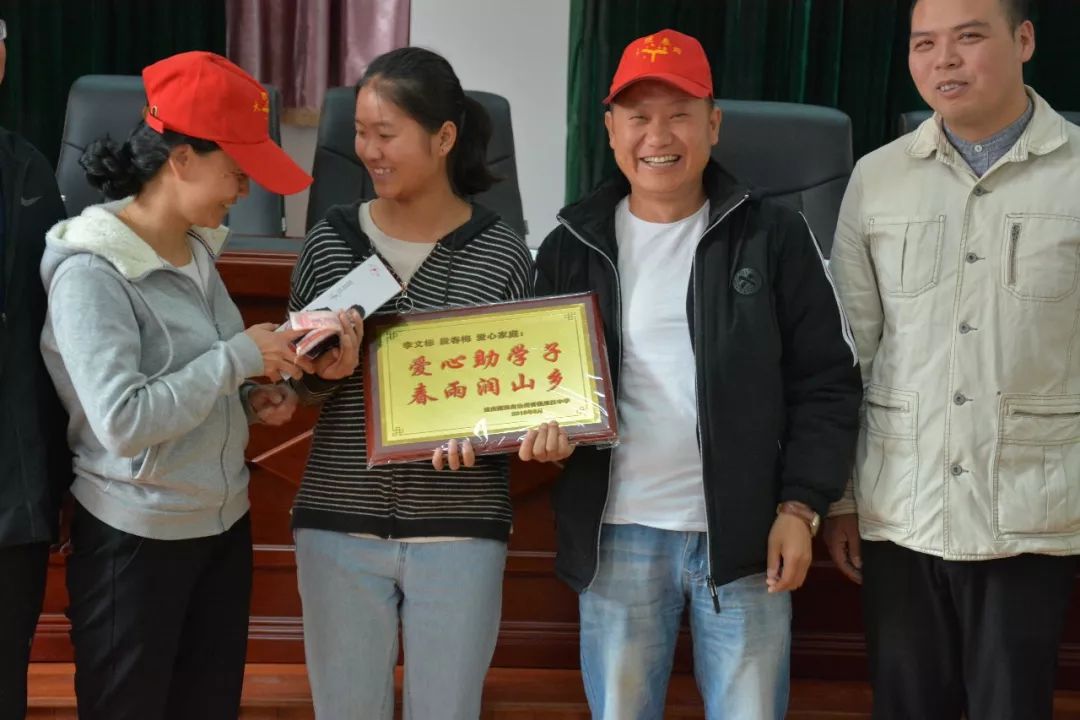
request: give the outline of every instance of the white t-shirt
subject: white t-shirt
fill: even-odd
[[[193,260],[185,265],[176,267],[177,270],[191,278],[205,295],[206,289],[204,282],[202,278],[196,261]]]
[[[697,401],[695,363],[687,317],[687,297],[694,253],[707,225],[709,202],[688,218],[672,223],[654,223],[639,219],[630,212],[628,198],[616,208],[615,223],[621,291],[623,352],[617,405],[620,441],[613,451],[612,484],[603,522],[617,524],[636,524],[676,531],[707,531],[702,465],[697,436]]]
[[[369,238],[380,255],[386,260],[403,283],[407,283],[437,244],[405,241],[386,235],[374,222],[371,215],[371,201],[360,204],[359,221],[362,230]]]
[[[191,260],[187,264],[180,266],[173,266],[179,271],[192,279],[202,292],[204,296],[207,294],[209,271],[209,267],[203,267],[208,264],[208,260],[199,261],[206,254],[196,247],[195,242],[189,240],[191,247]]]

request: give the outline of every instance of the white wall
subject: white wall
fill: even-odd
[[[565,181],[566,109],[570,0],[411,0],[410,44],[427,47],[443,54],[450,61],[466,89],[492,92],[506,97],[511,107],[518,175],[530,245],[537,246],[555,225],[555,215],[564,203]]]
[[[312,169],[317,139],[317,128],[298,126],[282,123],[281,128],[281,145],[300,166],[310,173]],[[285,196],[286,236],[302,239],[306,233],[306,215],[309,191],[305,190],[300,193]]]
[[[555,216],[564,201],[569,18],[570,0],[411,0],[410,44],[437,50],[450,61],[466,89],[488,91],[507,97],[511,107],[519,184],[530,245],[537,246],[555,225]],[[282,125],[282,144],[295,160],[310,172],[314,155],[316,129]],[[308,192],[286,197],[287,235],[297,237],[304,236]]]

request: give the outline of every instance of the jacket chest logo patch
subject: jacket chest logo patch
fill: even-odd
[[[731,283],[735,291],[743,295],[752,295],[756,293],[761,289],[763,282],[761,274],[755,269],[747,267],[739,269]]]

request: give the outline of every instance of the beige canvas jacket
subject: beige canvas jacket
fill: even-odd
[[[1069,124],[1029,88],[1035,114],[1015,146],[979,179],[945,137],[937,115],[915,131],[864,157],[857,165],[842,203],[831,267],[857,343],[866,390],[852,494],[832,507],[831,515],[858,509],[862,538],[887,541],[949,559],[988,559],[1024,553],[1069,554],[1080,552],[1080,127]]]

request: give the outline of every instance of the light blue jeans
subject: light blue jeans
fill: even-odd
[[[391,720],[394,702],[393,670],[398,656],[399,620],[404,647],[404,719],[476,720],[480,713],[483,682],[495,648],[501,612],[502,580],[507,548],[504,542],[483,539],[420,543],[361,538],[338,532],[298,528],[296,532],[297,567],[303,614],[306,659],[317,719],[330,720]]]
[[[789,593],[767,594],[764,574],[745,577],[716,588],[721,609],[717,614],[706,581],[709,571],[706,533],[667,531],[638,525],[604,525],[601,532],[598,574],[590,587],[580,595],[581,635],[581,663],[586,692],[594,720],[661,720],[683,609],[688,606],[692,638],[695,675],[710,720],[781,720],[786,712],[789,684],[791,602]]]

